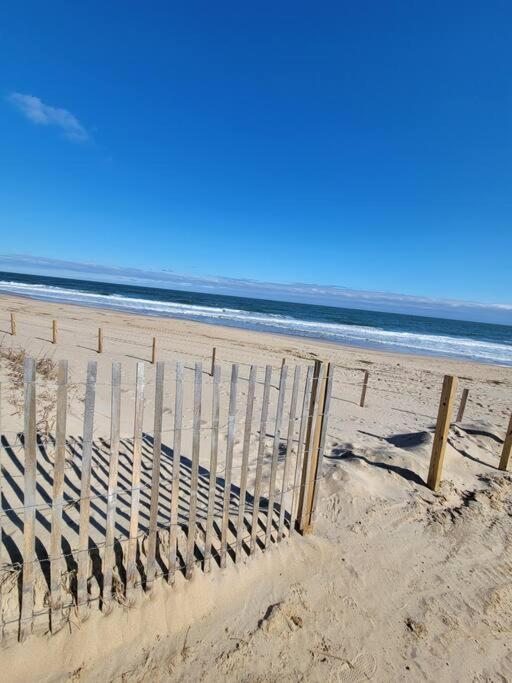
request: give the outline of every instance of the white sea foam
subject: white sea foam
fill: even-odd
[[[452,356],[482,361],[512,365],[512,345],[444,335],[391,331],[376,327],[310,321],[277,314],[250,312],[239,309],[180,303],[128,297],[118,294],[99,294],[52,286],[0,281],[0,291],[12,293],[39,299],[102,307],[165,317],[173,317],[214,322],[232,326],[243,327],[323,339],[335,342],[420,353]]]

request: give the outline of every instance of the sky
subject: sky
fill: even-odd
[[[324,287],[374,293],[391,292],[433,301],[462,300],[509,308],[512,303],[512,4],[508,2],[281,2],[175,3],[11,3],[0,22],[0,253],[27,260],[80,262],[124,270],[171,271],[194,278],[213,277],[274,283],[277,292],[289,283],[319,284],[318,301],[325,300]]]

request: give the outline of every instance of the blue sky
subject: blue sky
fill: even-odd
[[[1,93],[0,102],[0,206],[1,252],[106,265],[280,283],[299,282],[432,298],[472,300],[492,304],[512,304],[512,94],[510,68],[512,61],[512,5],[508,2],[187,3],[185,9],[166,3],[22,3],[5,11],[0,26]]]

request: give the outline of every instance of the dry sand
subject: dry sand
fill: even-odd
[[[496,470],[512,404],[512,369],[451,360],[385,353],[183,321],[159,319],[2,296],[0,300],[0,341],[2,349],[22,348],[34,356],[69,359],[78,394],[71,410],[70,431],[80,433],[80,395],[87,360],[99,361],[96,437],[108,437],[110,362],[122,361],[127,401],[133,401],[132,382],[137,361],[150,359],[152,335],[158,338],[158,358],[167,361],[183,360],[189,368],[202,359],[207,369],[212,346],[216,346],[226,380],[231,362],[240,362],[242,376],[250,363],[279,367],[283,355],[291,365],[319,357],[331,360],[336,368],[324,470],[314,534],[302,538],[296,534],[236,566],[230,559],[226,570],[196,571],[191,582],[179,576],[173,588],[158,580],[151,595],[140,594],[136,608],[117,605],[108,616],[93,608],[83,624],[72,614],[66,628],[52,636],[40,629],[23,644],[17,644],[7,628],[0,653],[1,681],[352,681],[512,681],[512,475]],[[425,485],[443,374],[455,374],[470,392],[464,421],[452,427],[440,492],[433,494]],[[4,507],[15,499],[17,481],[4,452]],[[21,429],[20,418],[3,400],[1,430],[9,436]],[[15,579],[3,571],[4,619],[13,609]],[[151,432],[153,367],[147,366],[148,398],[145,428]],[[363,369],[371,371],[366,406],[358,407]],[[105,352],[100,356],[95,352],[97,326],[104,328]],[[17,337],[9,336],[9,311],[17,311]],[[59,344],[51,345],[51,319],[59,320]],[[4,533],[19,534],[11,519],[4,519]],[[127,436],[133,425],[129,410],[121,427]],[[41,588],[37,598],[42,608],[47,597]],[[229,382],[222,382],[223,397],[227,395]]]

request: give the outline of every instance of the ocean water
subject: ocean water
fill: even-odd
[[[409,315],[388,313],[231,296],[189,292],[140,286],[0,272],[0,293],[11,293],[42,300],[78,304],[161,317],[181,318],[236,327],[324,340],[330,342],[384,350],[451,357],[512,366],[512,326],[487,324]]]

